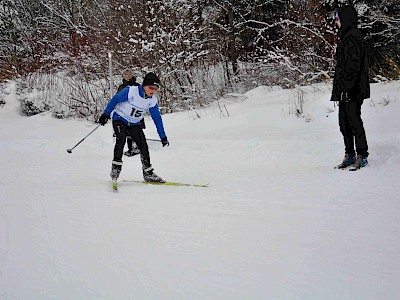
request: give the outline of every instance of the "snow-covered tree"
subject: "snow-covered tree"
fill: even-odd
[[[380,1],[312,0],[133,0],[2,0],[0,6],[0,80],[34,72],[54,72],[62,70],[70,75],[79,76],[77,87],[90,86],[92,82],[106,82],[108,69],[107,52],[113,52],[115,74],[128,67],[134,69],[142,76],[149,71],[154,71],[160,75],[163,85],[160,97],[161,106],[167,110],[204,105],[230,91],[242,91],[261,84],[277,84],[289,86],[298,83],[306,83],[327,78],[332,74],[337,33],[334,23],[334,10],[341,5],[354,4],[360,16],[360,28],[364,32],[373,73],[393,78],[400,76],[400,2],[395,0]],[[97,99],[90,99],[90,103],[98,103]],[[87,95],[97,95],[88,90]]]
[[[25,26],[24,19],[21,9],[14,0],[3,0],[0,5],[0,62],[2,77],[8,77],[20,73],[23,68],[23,58],[29,55],[30,50],[24,35],[27,29]]]
[[[358,1],[340,0],[324,0],[323,3],[331,13],[333,20],[333,12],[339,7],[347,4],[355,6],[359,16],[359,28],[363,31],[368,49],[369,58],[373,75],[380,73],[391,78],[395,78],[400,77],[400,2],[396,0],[389,0],[385,1],[375,0],[368,1],[362,0]]]

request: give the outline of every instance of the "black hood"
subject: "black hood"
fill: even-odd
[[[347,5],[337,9],[337,14],[341,23],[341,27],[340,30],[341,34],[345,33],[346,32],[351,28],[357,28],[358,19],[356,10],[353,6],[349,6]]]
[[[131,78],[133,79],[127,80],[123,78],[123,85],[128,86],[128,85],[130,86],[135,85],[136,81],[136,78],[134,77]]]

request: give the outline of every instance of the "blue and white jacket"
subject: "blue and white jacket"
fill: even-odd
[[[162,120],[156,96],[148,97],[141,86],[130,86],[123,89],[111,98],[103,113],[108,116],[112,115],[112,119],[122,121],[129,126],[140,126],[140,122],[144,117],[145,112],[149,111],[152,118],[156,126],[160,138],[166,137]]]

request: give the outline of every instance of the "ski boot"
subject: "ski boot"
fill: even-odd
[[[117,162],[113,161],[112,166],[111,172],[110,175],[112,179],[113,189],[116,190],[117,190],[117,180],[120,174],[122,167],[122,162]]]
[[[153,168],[151,167],[147,169],[144,169],[143,172],[143,177],[146,182],[156,182],[165,183],[165,182],[161,177],[154,173]]]

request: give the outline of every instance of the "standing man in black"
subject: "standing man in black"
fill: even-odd
[[[117,93],[118,93],[123,89],[129,86],[139,86],[140,84],[136,82],[136,78],[132,76],[134,75],[130,69],[126,69],[122,71],[123,80],[122,84],[118,87]],[[124,155],[128,156],[133,156],[139,154],[140,152],[136,144],[135,144],[130,136],[127,136],[127,141],[128,151],[124,151]],[[141,121],[141,125],[140,125],[142,129],[145,129],[145,123],[143,118]]]
[[[352,166],[349,170],[357,170],[368,165],[368,146],[365,131],[361,117],[361,107],[364,100],[370,97],[369,73],[369,68],[365,45],[362,33],[357,27],[357,13],[354,7],[350,6],[345,6],[340,8],[336,12],[336,23],[339,28],[340,40],[337,47],[336,54],[337,61],[334,78],[332,96],[331,101],[337,101],[339,104],[339,126],[344,139],[345,149],[345,155],[342,163],[336,167],[342,169]]]
[[[121,74],[123,78],[122,79],[122,83],[118,88],[117,93],[121,91],[124,88],[128,86],[139,86],[140,84],[136,82],[136,78],[132,76],[134,75],[130,69],[124,69]]]

